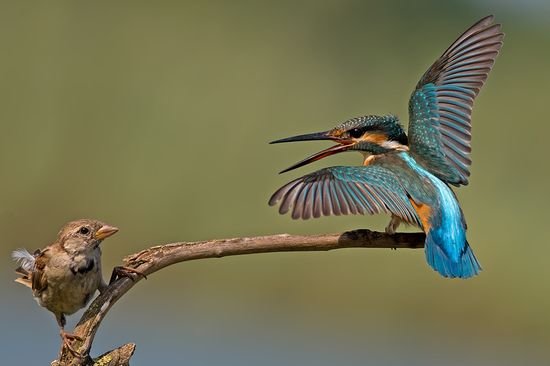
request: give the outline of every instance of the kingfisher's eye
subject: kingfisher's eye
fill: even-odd
[[[80,228],[79,231],[80,234],[87,235],[89,233],[89,229],[86,227],[84,226]]]
[[[363,134],[363,133],[360,129],[356,128],[353,129],[349,131],[349,135],[353,138],[358,138],[362,136]]]

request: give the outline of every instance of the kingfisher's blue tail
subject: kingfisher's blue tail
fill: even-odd
[[[457,261],[452,260],[443,250],[440,246],[435,243],[432,236],[428,234],[426,239],[425,248],[425,253],[428,264],[436,271],[445,277],[454,278],[468,278],[477,275],[482,269],[467,241],[465,242],[465,246],[460,256]]]

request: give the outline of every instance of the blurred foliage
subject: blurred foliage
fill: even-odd
[[[97,218],[121,227],[120,233],[103,245],[105,268],[113,267],[126,254],[159,243],[286,232],[305,233],[338,232],[355,228],[383,229],[388,217],[334,217],[301,222],[280,215],[266,204],[271,192],[294,177],[322,166],[359,163],[359,156],[344,154],[282,176],[276,172],[326,145],[315,143],[269,146],[269,140],[328,128],[345,119],[364,114],[397,113],[406,124],[408,95],[422,73],[462,30],[486,14],[495,13],[507,32],[504,49],[473,110],[473,170],[471,185],[457,191],[469,224],[469,240],[485,270],[476,280],[451,281],[440,278],[425,265],[422,251],[348,250],[328,253],[274,254],[187,263],[165,270],[134,289],[113,311],[98,338],[97,352],[121,342],[138,341],[135,365],[152,364],[158,357],[169,362],[187,354],[187,364],[375,364],[458,364],[503,365],[521,360],[531,365],[549,359],[550,233],[546,226],[550,174],[545,139],[550,131],[547,115],[550,51],[550,25],[536,14],[549,8],[537,1],[499,6],[496,2],[300,1],[236,1],[117,1],[2,2],[0,17],[1,70],[0,215],[4,300],[2,354],[23,364],[38,364],[54,357],[59,338],[52,316],[34,305],[27,290],[14,284],[9,252],[18,247],[36,248],[47,244],[66,220],[83,217]],[[24,352],[30,340],[34,352]]]

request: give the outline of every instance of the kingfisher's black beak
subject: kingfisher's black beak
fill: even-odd
[[[331,131],[324,131],[321,132],[306,134],[294,136],[273,141],[270,142],[270,144],[282,143],[291,142],[305,141],[322,140],[339,140],[330,134]]]
[[[303,166],[331,155],[346,151],[354,144],[354,142],[340,137],[334,136],[329,129],[329,131],[320,132],[308,134],[299,135],[269,142],[272,144],[278,143],[302,141],[323,140],[329,140],[338,142],[339,144],[328,148],[310,156],[303,160],[281,171],[280,174]]]

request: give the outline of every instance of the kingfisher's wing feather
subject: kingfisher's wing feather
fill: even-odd
[[[410,122],[409,127],[409,142],[411,153],[441,179],[454,185],[467,184],[470,173],[471,131],[471,115],[474,102],[490,71],[501,48],[504,35],[501,31],[501,24],[494,24],[493,15],[480,20],[461,35],[424,74],[412,94],[409,103]]]
[[[375,165],[370,165],[365,167],[339,166],[322,169],[289,182],[274,193],[269,202],[271,206],[279,204],[279,212],[284,215],[290,211],[293,219],[308,219],[312,217],[335,215],[360,214],[374,214],[382,212],[391,213],[410,223],[420,225],[420,221],[410,201],[406,190],[392,171],[384,167]]]

